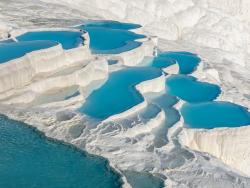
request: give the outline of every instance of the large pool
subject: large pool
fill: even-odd
[[[146,37],[143,35],[137,34],[131,31],[128,30],[140,27],[139,25],[134,24],[130,24],[118,22],[106,21],[108,22],[102,21],[99,22],[93,22],[87,23],[81,26],[78,26],[77,28],[85,30],[89,33],[90,39],[90,46],[91,50],[93,53],[104,54],[116,54],[131,50],[140,46],[142,42],[138,42],[134,40],[139,39]]]
[[[136,67],[132,68],[128,68],[111,73],[108,80],[103,86],[91,93],[91,94],[83,105],[80,109],[80,111],[92,117],[103,119],[115,114],[120,113],[138,104],[143,101],[143,97],[140,94],[135,88],[135,85],[143,81],[152,79],[158,77],[162,74],[161,70],[151,67]]]
[[[248,125],[250,124],[250,113],[243,107],[232,103],[226,102],[207,102],[205,103],[190,104],[188,103],[184,104],[182,108],[181,109],[181,113],[184,119],[185,125],[190,128],[207,128],[207,129],[219,127],[237,127],[241,126]]]
[[[121,187],[121,183],[120,176],[111,169],[108,164],[107,161],[102,158],[81,152],[71,147],[48,139],[40,133],[29,127],[25,124],[5,118],[7,117],[0,116],[0,188],[10,188],[14,187],[23,188],[67,188],[71,187],[76,188],[116,188]]]
[[[72,31],[37,31],[35,32],[28,32],[15,38],[19,41],[27,41],[44,40],[55,41],[61,44],[64,50],[75,48],[79,46],[83,43],[82,32]]]
[[[54,41],[28,41],[24,42],[16,42],[4,43],[0,43],[0,63],[3,63],[14,59],[19,58],[30,52],[42,49],[44,49],[57,45],[58,43]]]
[[[187,102],[194,103],[206,101],[211,101],[215,99],[220,93],[220,90],[219,86],[212,84],[204,82],[200,82],[196,80],[197,79],[191,76],[181,75],[174,75],[170,77],[169,77],[166,82],[166,87],[169,94],[176,96],[181,99]]]

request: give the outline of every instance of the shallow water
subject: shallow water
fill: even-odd
[[[111,73],[106,83],[97,90],[93,91],[86,101],[80,109],[81,112],[86,114],[92,117],[103,119],[115,114],[120,113],[142,102],[144,98],[140,94],[135,88],[134,86],[140,82],[158,77],[162,74],[160,70],[152,67],[136,67],[132,68],[128,68]]]
[[[83,43],[83,38],[81,37],[82,33],[83,32],[69,31],[39,31],[35,32],[28,32],[21,35],[15,38],[19,41],[27,41],[44,40],[55,41],[61,44],[64,50],[75,48],[79,46]]]
[[[181,74],[189,74],[193,72],[197,67],[201,60],[198,56],[189,52],[164,52],[160,54],[159,53],[159,57],[163,57],[173,59],[178,63],[180,71],[179,69],[179,72]]]
[[[9,43],[16,42],[12,39],[8,39],[0,41],[0,45],[2,43]]]
[[[100,22],[93,22],[85,24],[86,25],[78,26],[77,28],[85,30],[89,33],[90,39],[90,45],[91,51],[94,53],[107,54],[116,54],[131,50],[140,46],[142,42],[138,42],[134,40],[139,39],[146,37],[144,35],[140,35],[130,31],[128,31],[128,29],[132,29],[140,27],[139,25],[107,21],[108,22],[102,21]]]
[[[208,102],[204,103],[190,104],[188,103],[184,104],[180,111],[184,119],[184,121],[187,127],[192,128],[203,128],[207,129],[219,127],[238,127],[250,124],[250,113],[243,107],[232,103],[226,102]]]
[[[191,76],[179,75],[174,75],[170,77],[169,77],[166,82],[166,87],[169,94],[176,96],[181,99],[187,102],[194,103],[214,100],[220,93],[220,87],[216,85],[204,82],[200,82],[196,80],[197,79]]]
[[[0,63],[3,63],[14,59],[19,58],[30,52],[38,50],[45,49],[56,45],[59,43],[52,41],[31,41],[27,42],[18,42],[4,43],[0,43]]]
[[[155,57],[151,63],[150,65],[157,68],[165,68],[176,63],[176,60],[171,58],[166,57],[162,57],[158,56],[159,57]]]
[[[160,178],[152,175],[152,174],[144,172],[126,171],[124,173],[128,181],[133,188],[160,188],[164,187],[164,181]]]
[[[179,121],[180,117],[179,112],[173,107],[178,101],[179,100],[175,97],[171,95],[170,95],[166,92],[165,92],[161,94],[147,94],[146,97],[150,102],[150,103],[154,104],[159,107],[163,110],[166,116],[166,118],[164,122],[158,127],[153,130],[153,134],[155,134],[155,138],[154,143],[155,147],[160,147],[168,143],[167,135],[168,129],[174,125],[175,123]]]
[[[37,188],[67,188],[71,187],[78,188],[116,188],[121,187],[121,183],[119,175],[114,172],[109,166],[106,160],[102,158],[81,152],[71,147],[48,139],[33,129],[22,123],[8,119],[0,115],[0,187],[5,188],[26,188],[30,187]]]
[[[108,20],[102,20],[100,21],[95,21],[87,22],[85,25],[89,27],[102,27],[111,29],[115,29],[126,30],[136,29],[141,27],[142,26],[138,24],[128,23],[124,23],[116,21]]]

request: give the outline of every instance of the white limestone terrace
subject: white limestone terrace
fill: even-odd
[[[248,163],[250,164],[249,150],[247,146],[249,142],[249,127],[224,129],[200,130],[199,131],[184,129],[181,121],[168,132],[169,143],[160,148],[154,148],[154,140],[156,136],[152,130],[168,117],[160,110],[158,114],[149,120],[141,118],[140,113],[133,114],[119,121],[101,123],[73,111],[84,101],[88,93],[96,87],[92,81],[104,81],[109,71],[121,67],[107,66],[106,57],[96,57],[89,55],[89,51],[85,49],[86,56],[79,56],[79,49],[74,49],[72,54],[63,50],[60,45],[43,51],[33,52],[22,58],[14,60],[15,64],[22,62],[37,71],[33,73],[22,74],[17,80],[25,83],[1,92],[1,112],[11,117],[28,123],[36,127],[50,137],[65,141],[89,152],[106,157],[115,168],[121,171],[126,170],[145,171],[166,176],[165,183],[167,187],[219,187],[250,187]],[[223,92],[220,99],[227,100],[250,107],[249,100],[250,87],[249,74],[249,13],[250,3],[246,0],[223,0],[219,2],[215,0],[179,0],[153,1],[147,0],[129,1],[121,0],[115,1],[65,0],[43,1],[21,0],[2,0],[0,4],[0,37],[5,38],[14,30],[22,28],[54,27],[63,24],[68,26],[81,23],[83,18],[88,19],[96,18],[122,20],[136,22],[143,25],[141,32],[150,33],[160,37],[158,48],[163,51],[172,50],[184,50],[198,53],[203,60],[203,65],[195,74],[201,80],[213,82],[220,85]],[[73,85],[78,87],[72,89],[80,91],[80,95],[67,100],[55,102],[40,100],[42,96],[56,92],[63,88],[68,88]],[[135,51],[125,52],[124,56],[128,63],[136,57],[139,62],[144,55],[152,55],[153,43],[148,40],[149,45],[141,47],[149,50],[138,50],[139,54]],[[39,61],[44,60],[49,63],[53,61],[59,67],[42,67],[40,72]],[[208,154],[196,151],[208,152],[234,168],[234,170],[223,164],[217,159]],[[1,72],[7,69],[10,62],[5,65],[0,65]],[[152,102],[144,96],[147,104],[144,108]],[[88,76],[83,78],[83,73],[92,72]],[[25,100],[33,97],[33,101]],[[65,83],[65,76],[69,81]],[[39,102],[34,101],[39,97]],[[141,129],[144,125],[147,129]],[[24,73],[30,69],[25,69]]]
[[[43,74],[34,74],[32,78],[32,82],[22,82],[22,79],[18,79],[22,84],[17,87],[9,88],[2,92],[2,98],[0,112],[14,119],[22,121],[34,126],[45,133],[46,136],[67,142],[72,144],[91,153],[103,156],[108,159],[113,167],[122,173],[126,170],[130,170],[142,172],[149,172],[163,176],[167,187],[219,187],[226,185],[233,187],[247,187],[250,183],[249,179],[234,172],[229,168],[213,157],[203,153],[199,153],[180,146],[174,132],[169,143],[159,148],[155,147],[154,142],[157,136],[154,132],[168,117],[159,106],[159,112],[153,117],[146,119],[141,116],[142,111],[150,105],[156,105],[145,95],[149,92],[159,93],[164,91],[165,85],[165,80],[164,76],[151,80],[143,82],[136,86],[137,90],[144,96],[144,101],[139,108],[135,107],[112,119],[101,122],[86,116],[80,114],[75,111],[84,101],[84,99],[96,86],[94,82],[97,81],[103,82],[107,77],[109,72],[116,70],[115,65],[108,66],[106,59],[108,56],[95,56],[89,55],[89,49],[83,46],[68,51],[62,50],[61,45],[47,49],[33,52],[23,57],[1,65],[3,70],[7,66],[11,66],[13,62],[17,64],[22,59],[28,68],[33,66],[33,69],[42,70],[39,67],[42,60],[51,64],[51,62],[63,62],[54,64],[58,67],[47,67]],[[152,56],[155,48],[156,41],[149,38],[143,42],[141,50],[134,50],[121,54],[119,67],[122,68],[124,60],[122,58],[127,56],[134,60],[132,66],[136,65],[142,60],[135,57]],[[44,96],[50,96],[51,92],[60,93],[61,90],[76,85],[81,94],[66,100],[54,101],[43,101],[39,103],[34,99],[41,98],[49,98]],[[87,55],[79,59],[79,53],[85,52]],[[168,73],[176,73],[176,68],[172,69],[170,68]],[[67,58],[68,52],[75,53]],[[13,76],[12,72],[9,72],[9,78]],[[130,187],[126,182],[123,187]],[[26,75],[23,70],[21,75]],[[24,59],[29,56],[28,60]]]
[[[0,64],[1,75],[0,82],[0,95],[1,113],[5,114],[14,119],[24,121],[36,127],[42,131],[47,135],[54,138],[69,142],[66,138],[70,135],[64,134],[65,138],[61,138],[49,134],[54,132],[44,128],[52,128],[53,124],[41,120],[39,124],[33,122],[40,118],[37,112],[41,110],[43,116],[48,113],[57,122],[65,122],[71,119],[77,114],[74,110],[80,107],[90,92],[107,79],[109,72],[108,64],[107,60],[117,58],[120,60],[119,66],[124,66],[128,65],[133,66],[141,62],[145,56],[152,56],[156,45],[154,40],[147,38],[142,41],[142,45],[135,50],[121,53],[120,55],[111,56],[97,55],[99,54],[92,55],[88,46],[89,42],[88,32],[83,34],[85,45],[68,50],[64,50],[60,43],[56,46],[45,49],[35,51],[28,53],[22,57]],[[26,32],[33,31],[54,31],[69,30],[58,28],[54,29],[45,28],[41,29],[25,29],[15,30],[10,33],[13,40],[17,36]],[[32,112],[32,120],[27,119],[23,119],[23,115],[27,117]],[[79,113],[77,121],[74,121],[73,125],[83,119]],[[124,186],[129,187],[124,179]],[[79,132],[73,134],[81,134],[81,129]],[[80,93],[75,96],[76,92]],[[42,127],[39,126],[41,122]],[[115,168],[119,171],[121,169]]]
[[[164,1],[156,0],[139,0],[135,2],[123,0],[114,1],[108,0],[104,2],[101,0],[92,1],[88,0],[55,0],[51,1],[45,0],[40,0],[35,2],[32,0],[4,0],[0,2],[0,32],[2,36],[7,36],[7,32],[15,28],[28,28],[47,27],[70,26],[75,24],[79,24],[85,19],[109,19],[134,22],[143,25],[142,31],[158,36],[160,39],[159,47],[165,50],[170,49],[174,49],[178,46],[182,49],[188,49],[192,52],[198,52],[206,61],[206,65],[222,76],[228,75],[223,81],[222,85],[228,86],[225,93],[232,95],[230,97],[224,96],[228,99],[231,98],[238,103],[244,102],[245,106],[249,107],[248,101],[249,101],[249,62],[250,43],[249,12],[250,4],[248,0],[222,0],[219,2],[215,0],[168,0]],[[227,74],[223,74],[226,69]],[[226,79],[230,76],[230,81]],[[244,85],[244,87],[239,86]]]

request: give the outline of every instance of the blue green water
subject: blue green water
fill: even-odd
[[[7,188],[69,188],[117,188],[121,186],[120,176],[111,169],[108,164],[107,161],[102,158],[87,154],[79,151],[71,147],[48,139],[38,132],[23,123],[8,119],[0,115],[0,188]]]
[[[140,46],[142,42],[138,42],[134,40],[139,39],[146,37],[144,35],[140,35],[130,31],[127,30],[130,29],[141,27],[139,25],[108,21],[106,22],[102,21],[100,22],[95,22],[84,24],[86,25],[78,26],[77,28],[85,30],[89,33],[90,39],[90,48],[93,53],[106,54],[116,54],[131,50]]]
[[[111,73],[106,83],[98,89],[92,92],[90,96],[88,97],[86,101],[80,109],[81,112],[86,114],[92,117],[103,119],[115,114],[120,113],[138,104],[143,101],[143,98],[135,88],[135,85],[143,81],[155,78],[161,75],[161,70],[156,68],[150,67],[135,67],[133,68],[128,68]]]
[[[105,28],[114,29],[127,30],[136,29],[141,27],[142,26],[138,24],[128,23],[124,23],[116,21],[108,20],[101,20],[99,21],[91,21],[86,23],[85,25],[89,27],[101,27]]]
[[[159,57],[163,57],[173,59],[178,63],[180,71],[179,69],[179,72],[181,74],[189,74],[193,72],[196,68],[200,62],[201,60],[198,56],[189,52],[164,52],[160,54],[159,53]]]
[[[44,40],[55,41],[61,44],[64,50],[65,49],[71,49],[80,46],[83,42],[83,38],[81,37],[82,33],[83,32],[67,31],[39,31],[35,32],[28,32],[15,38],[19,41],[27,41]]]
[[[169,77],[166,81],[166,85],[167,93],[171,95],[175,96],[182,100],[186,102],[181,109],[181,114],[184,119],[185,125],[190,128],[206,128],[208,129],[218,127],[235,127],[242,126],[250,124],[250,117],[249,113],[246,109],[241,106],[232,103],[224,102],[213,102],[219,95],[221,91],[219,86],[212,84],[204,82],[200,82],[194,77],[185,75],[193,72],[201,61],[199,57],[195,54],[188,52],[162,52],[151,62],[150,66],[161,68],[166,67],[175,63],[178,63],[180,70],[178,75],[173,75]]]
[[[250,113],[243,107],[232,103],[226,102],[206,102],[208,103],[203,103],[191,104],[187,103],[183,105],[181,109],[181,113],[184,119],[184,121],[187,127],[194,128],[205,128],[207,129],[219,127],[237,127],[241,126],[248,125],[250,124]]]
[[[176,63],[176,60],[171,58],[158,56],[159,57],[155,57],[151,63],[151,66],[158,68],[165,68]]]
[[[57,45],[59,43],[52,41],[31,41],[27,42],[18,42],[4,43],[0,43],[0,63],[2,63],[18,58],[23,56],[27,53],[37,50],[44,49]]]
[[[200,82],[196,80],[196,78],[190,76],[180,75],[173,75],[167,79],[166,84],[167,90],[169,94],[176,96],[181,99],[187,102],[194,103],[206,101],[211,101],[215,99],[220,93],[220,89],[218,85],[211,84],[204,82]]]

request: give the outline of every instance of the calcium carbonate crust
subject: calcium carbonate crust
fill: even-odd
[[[250,180],[233,172],[214,158],[179,146],[177,136],[182,127],[175,130],[170,129],[168,134],[169,142],[161,148],[154,148],[154,143],[158,136],[154,134],[154,129],[157,129],[168,118],[162,109],[153,117],[149,119],[144,119],[139,114],[152,103],[145,95],[149,92],[159,93],[164,91],[166,77],[163,75],[157,78],[140,83],[135,88],[144,97],[144,101],[140,104],[123,113],[114,116],[101,122],[76,112],[90,92],[96,88],[94,81],[104,82],[107,78],[109,73],[113,71],[128,65],[133,66],[140,63],[142,57],[148,56],[152,56],[155,50],[156,42],[150,38],[144,40],[141,47],[134,51],[122,53],[119,57],[96,55],[94,56],[89,54],[87,46],[79,47],[70,51],[76,55],[85,50],[87,55],[83,59],[73,56],[66,58],[68,52],[62,49],[61,45],[29,54],[32,58],[23,60],[26,66],[36,65],[38,67],[32,78],[28,77],[32,82],[19,82],[9,89],[3,88],[1,93],[2,99],[1,112],[11,118],[25,122],[44,132],[46,136],[72,144],[90,153],[102,156],[108,159],[111,166],[122,174],[124,170],[144,171],[162,175],[166,178],[164,183],[168,187],[189,187],[191,186],[214,187],[218,185],[231,185],[235,186],[248,185]],[[26,93],[40,93],[40,95],[46,95],[51,88],[61,89],[71,85],[78,85],[80,89],[80,95],[63,101],[52,102],[42,101],[45,103],[39,104],[35,103],[31,98],[36,98],[36,95],[31,95]],[[47,57],[46,61],[62,61],[66,62],[58,65],[47,69],[41,73],[51,75],[46,77],[38,76],[40,57]],[[117,58],[119,61],[118,65],[108,65],[106,60],[112,58]],[[170,74],[178,72],[173,64],[173,68],[166,69]],[[125,64],[127,57],[138,61],[133,61],[135,64]],[[124,187],[130,186],[123,175]],[[206,178],[210,182],[206,184],[200,180]],[[5,66],[12,66],[12,62],[7,62]],[[198,171],[202,169],[203,173],[197,176]],[[13,80],[9,74],[9,80]],[[64,77],[68,77],[66,83]],[[33,82],[35,76],[37,81]],[[79,75],[88,75],[83,77]],[[209,161],[205,160],[209,157]]]
[[[160,148],[154,148],[154,141],[156,137],[152,131],[168,118],[162,110],[149,120],[142,119],[140,115],[131,113],[119,120],[99,122],[75,112],[90,92],[96,87],[94,81],[104,82],[110,71],[120,69],[123,65],[132,66],[137,64],[145,56],[151,56],[156,43],[147,41],[139,48],[125,53],[120,56],[104,57],[100,55],[95,56],[91,55],[89,49],[83,46],[68,52],[63,50],[60,45],[34,53],[0,66],[1,72],[6,72],[7,86],[2,83],[0,96],[1,100],[1,112],[11,118],[26,122],[42,131],[49,137],[67,142],[87,151],[107,158],[112,166],[122,173],[123,170],[147,171],[155,174],[159,173],[165,177],[165,186],[178,188],[187,187],[250,187],[248,164],[250,165],[248,147],[247,149],[249,127],[201,130],[184,129],[182,119],[167,131],[168,143]],[[223,94],[216,100],[225,100],[237,103],[249,107],[249,93],[250,89],[249,74],[249,22],[249,11],[250,3],[246,0],[241,1],[233,0],[224,0],[219,2],[214,0],[174,0],[160,1],[140,0],[135,2],[122,0],[116,1],[109,1],[53,0],[53,3],[58,3],[67,15],[69,7],[79,10],[79,15],[71,14],[75,18],[80,18],[83,14],[89,18],[97,17],[107,19],[137,22],[144,26],[137,32],[153,34],[160,37],[158,48],[163,51],[185,50],[199,54],[203,61],[194,74],[200,81],[208,81],[220,85]],[[80,95],[67,100],[36,105],[29,97],[37,98],[33,91],[42,95],[48,92],[44,85],[49,85],[52,89],[54,82],[60,89],[77,83],[80,89]],[[6,22],[0,23],[0,38],[6,38],[13,30]],[[97,76],[97,80],[93,77],[88,77],[89,82],[85,83],[77,75],[82,71],[86,73],[90,70]],[[51,67],[39,65],[42,60],[60,62]],[[106,61],[111,58],[119,59],[119,65],[108,66]],[[142,91],[145,106],[135,111],[140,114],[140,110],[147,108],[150,102]],[[26,28],[22,18],[22,22],[17,21],[14,27]],[[6,67],[15,72],[17,78],[9,76]],[[65,76],[71,79],[66,85],[59,80]],[[183,102],[179,101],[173,108],[179,109]],[[177,73],[176,68],[172,67],[167,73]],[[50,2],[44,1],[50,7],[55,6]],[[48,79],[42,78],[42,74],[49,75]],[[159,85],[162,85],[162,80],[157,78]],[[84,52],[85,56],[79,55],[79,51]],[[153,89],[150,84],[144,88]],[[2,15],[3,21],[9,18]],[[102,65],[98,71],[97,63]],[[220,160],[232,167],[225,166]],[[28,4],[33,1],[24,1]],[[126,182],[123,187],[129,186]],[[135,59],[134,64],[129,64]],[[46,22],[49,26],[52,22]],[[207,153],[213,154],[215,158]]]

